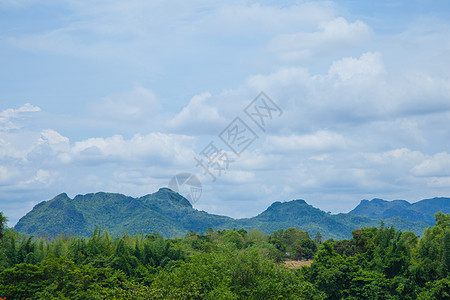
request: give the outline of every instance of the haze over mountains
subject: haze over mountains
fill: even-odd
[[[379,226],[381,219],[388,226],[393,225],[398,229],[414,231],[421,236],[425,227],[433,225],[435,212],[450,213],[450,198],[436,198],[423,200],[413,204],[403,200],[389,201],[378,199],[364,200],[351,212],[332,215],[310,205],[303,200],[294,200],[286,202],[275,202],[260,214],[252,218],[234,219],[230,217],[211,214],[194,209],[188,200],[179,194],[167,188],[161,188],[158,192],[137,198],[130,197],[121,194],[100,192],[77,196],[72,199],[63,193],[50,200],[41,202],[19,221],[15,227],[18,232],[52,238],[59,234],[85,236],[91,235],[97,225],[113,234],[118,235],[157,232],[166,237],[183,236],[190,230],[204,233],[209,227],[215,230],[236,228],[257,229],[269,233],[282,228],[296,227],[313,235],[320,232],[324,238],[342,239],[349,238],[352,230],[363,227]]]

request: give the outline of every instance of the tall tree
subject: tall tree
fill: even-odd
[[[7,225],[7,220],[6,216],[4,216],[3,212],[0,211],[0,239],[4,238],[3,237],[3,233],[7,226],[6,223]]]

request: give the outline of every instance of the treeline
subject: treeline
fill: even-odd
[[[436,225],[426,230],[424,236],[419,239],[414,233],[397,231],[393,227],[363,228],[352,232],[353,238],[349,240],[323,242],[319,233],[312,240],[308,233],[294,228],[276,231],[269,235],[256,230],[230,230],[214,231],[210,229],[204,234],[190,232],[183,238],[165,239],[157,234],[116,237],[110,236],[106,230],[96,229],[90,238],[66,237],[60,236],[51,241],[20,234],[5,227],[5,219],[0,212],[0,296],[10,299],[243,299],[450,299],[450,214],[436,213]],[[283,260],[301,260],[313,258],[312,266],[299,269],[289,269],[284,266]]]

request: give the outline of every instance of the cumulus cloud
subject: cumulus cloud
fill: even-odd
[[[46,170],[39,169],[36,173],[33,178],[25,182],[26,185],[35,184],[39,184],[41,188],[50,186],[54,179],[57,174],[53,174],[50,172]]]
[[[52,129],[45,129],[31,141],[32,146],[25,149],[19,149],[12,139],[8,146],[7,152],[0,151],[1,178],[3,183],[8,182],[25,190],[32,188],[39,184],[47,186],[53,184],[56,174],[83,166],[106,165],[112,163],[120,169],[127,168],[127,163],[138,169],[151,168],[156,172],[169,166],[192,166],[194,154],[192,149],[193,137],[181,135],[157,133],[157,132],[144,135],[136,134],[128,140],[119,134],[104,138],[90,138],[72,143],[69,139]],[[11,157],[11,153],[21,154]]]
[[[194,155],[193,150],[190,148],[193,138],[188,136],[158,133],[151,133],[146,135],[136,134],[130,139],[125,139],[120,134],[105,138],[91,138],[77,142],[72,146],[68,154],[70,158],[81,161],[86,160],[91,163],[95,160],[99,162],[106,161],[114,161],[121,163],[137,161],[149,164],[175,164],[184,165],[188,162],[191,162]]]
[[[41,144],[47,144],[52,148],[57,151],[63,151],[61,152],[68,151],[68,150],[70,146],[69,144],[69,140],[67,137],[63,136],[56,131],[52,129],[45,129],[41,131],[41,136],[38,143]]]
[[[355,76],[376,76],[382,74],[385,70],[381,55],[381,53],[377,52],[368,52],[361,55],[360,59],[350,58],[344,58],[340,60],[335,62],[330,66],[328,74],[330,76],[337,76],[343,80],[347,80]]]
[[[412,168],[411,172],[416,176],[437,177],[441,177],[450,176],[450,154],[446,152],[442,152],[433,155]]]
[[[136,86],[132,91],[104,98],[89,104],[89,106],[93,113],[97,116],[113,120],[126,120],[130,122],[134,122],[140,120],[153,117],[162,108],[156,96],[152,91],[140,86]]]
[[[276,37],[269,43],[269,47],[272,51],[280,53],[281,58],[288,61],[297,59],[308,58],[317,48],[328,47],[338,47],[351,46],[369,39],[372,33],[372,31],[369,26],[360,20],[350,23],[342,17],[339,17],[334,19],[321,22],[318,27],[318,31],[314,32],[300,32],[292,34],[282,34]]]
[[[36,106],[32,106],[34,105],[27,103],[17,109],[10,108],[2,111],[1,113],[0,111],[0,131],[4,130],[3,131],[20,128],[21,127],[11,120],[19,118],[23,113],[33,112],[37,112],[40,111],[40,108]]]
[[[218,108],[208,103],[208,99],[212,96],[209,92],[204,92],[192,98],[187,106],[182,109],[180,113],[173,118],[166,122],[166,127],[170,130],[176,132],[182,132],[189,133],[193,132],[197,133],[204,133],[219,132],[219,129],[225,124],[226,120],[220,116]]]

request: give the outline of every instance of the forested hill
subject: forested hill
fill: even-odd
[[[440,211],[444,213],[450,213],[450,198],[440,197],[422,200],[412,204],[404,200],[400,200],[388,201],[380,199],[374,199],[370,201],[366,200],[362,200],[358,206],[349,213],[353,214],[373,218],[383,219],[397,217],[412,221],[421,221],[425,222],[430,226],[435,223],[434,214]]]
[[[257,229],[267,233],[280,229],[294,227],[308,232],[313,235],[320,232],[324,238],[343,239],[351,237],[351,231],[357,228],[365,227],[378,226],[382,219],[387,226],[392,225],[399,229],[415,231],[420,236],[427,224],[421,220],[403,218],[394,214],[387,214],[382,217],[378,215],[364,216],[368,209],[364,210],[355,208],[350,215],[344,213],[332,215],[310,205],[303,200],[296,200],[285,202],[276,202],[259,215],[253,218],[235,219],[225,216],[216,215],[194,209],[186,198],[167,188],[162,188],[155,193],[137,198],[130,197],[120,194],[99,192],[83,195],[78,195],[72,199],[63,193],[50,200],[39,203],[27,215],[20,219],[15,228],[18,232],[38,236],[52,238],[60,234],[68,235],[89,236],[97,226],[108,230],[111,234],[119,236],[124,234],[151,233],[156,232],[166,237],[183,236],[190,231],[204,233],[208,228],[219,229],[230,229],[234,228]],[[438,211],[433,211],[433,205],[428,211],[431,218]],[[427,207],[426,203],[434,199],[423,201],[423,207]],[[362,215],[356,215],[360,210]]]
[[[129,197],[121,194],[99,192],[94,194],[78,195],[72,199],[63,193],[48,201],[42,202],[35,206],[32,211],[19,220],[15,228],[18,232],[47,237],[53,237],[61,233],[67,235],[90,236],[97,225],[115,235],[157,232],[162,235],[168,237],[183,235],[189,230],[204,231],[210,227],[219,227],[233,220],[228,217],[210,214],[194,209],[186,198],[165,187],[154,193],[138,198]]]

